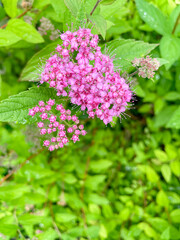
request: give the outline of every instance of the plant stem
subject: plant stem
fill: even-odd
[[[131,77],[138,73],[138,70],[136,70],[136,71],[128,75]]]
[[[172,34],[174,34],[179,23],[180,17],[180,12],[176,20],[174,27],[172,31]]]
[[[93,13],[101,1],[102,0],[98,0],[95,5],[90,14],[92,16]]]
[[[23,16],[29,11],[33,8],[31,7],[27,9],[22,13],[20,15],[16,17],[17,19],[22,17]],[[4,24],[4,25],[0,27],[2,29],[6,27],[7,25],[8,24]]]

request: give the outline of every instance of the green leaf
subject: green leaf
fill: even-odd
[[[6,12],[8,15],[9,16],[12,18],[16,17],[17,13],[17,4],[18,0],[2,0],[2,2],[4,6],[4,8]]]
[[[156,197],[156,201],[158,205],[164,207],[168,207],[169,203],[169,200],[166,194],[163,190],[160,190],[157,195]]]
[[[164,126],[168,123],[171,117],[177,109],[179,107],[175,105],[170,105],[172,106],[167,106],[162,109],[162,111],[161,111],[156,115],[155,120],[155,127],[159,127]]]
[[[163,35],[166,34],[170,33],[170,27],[166,18],[160,10],[152,4],[151,4],[144,0],[135,0],[138,11],[141,18],[153,29],[157,32]]]
[[[44,42],[44,40],[38,31],[31,25],[27,23],[20,19],[12,19],[8,21],[8,25],[7,25],[6,29],[12,32],[19,37],[28,42],[33,43],[40,43]]]
[[[105,39],[107,27],[107,25],[106,21],[102,16],[98,15],[94,15],[94,14],[91,16],[89,16],[90,21],[95,25],[95,27],[100,34],[102,35],[103,39]]]
[[[88,203],[94,203],[100,205],[105,205],[109,203],[108,199],[99,195],[94,193],[91,193],[89,194],[85,197]]]
[[[57,13],[58,17],[61,21],[62,23],[64,19],[64,15],[66,8],[64,1],[65,0],[51,0],[50,2],[52,6],[53,7],[55,12]]]
[[[138,224],[138,228],[142,229],[148,237],[152,237],[153,239],[157,239],[157,234],[153,228],[149,226],[150,225],[144,222],[142,222]]]
[[[180,177],[180,163],[179,159],[175,160],[170,163],[171,170],[174,174],[175,176]]]
[[[45,240],[43,239],[50,240],[56,239],[60,236],[58,234],[54,229],[50,228],[48,230],[40,234],[38,234],[38,239],[41,240]]]
[[[115,55],[115,57],[114,64],[120,68],[124,71],[131,69],[132,65],[131,61],[135,59],[133,58],[140,58],[148,54],[155,48],[159,45],[155,44],[149,44],[142,41],[136,41],[132,39],[124,40],[126,39],[122,39],[118,40],[114,40],[106,44],[106,48],[110,50],[108,50],[109,55]],[[104,52],[105,50],[105,46],[103,50]]]
[[[165,66],[167,70],[171,67],[174,62],[180,58],[180,39],[170,35],[163,36],[160,42],[160,48],[161,56],[165,59],[169,61],[169,63],[165,64]]]
[[[50,98],[55,99],[57,98],[55,90],[53,89],[41,87],[34,87],[27,90],[29,91],[21,92],[20,94],[12,96],[0,102],[0,121],[12,122],[13,121],[21,123],[25,123],[29,117],[28,115],[29,109],[37,105],[40,100],[44,101],[48,101],[49,99]]]
[[[167,221],[161,218],[155,217],[157,218],[148,218],[147,220],[152,226],[152,227],[161,233],[165,230],[168,226],[169,225]]]
[[[0,224],[0,233],[1,233],[7,236],[14,237],[16,234],[18,227],[17,225],[11,224]]]
[[[113,4],[116,0],[102,0],[100,3],[105,5],[109,5]]]
[[[41,50],[34,55],[33,56],[27,63],[25,67],[22,72],[19,80],[22,81],[38,81],[39,68],[43,68],[41,67],[45,62],[49,57],[50,57],[52,52],[54,52],[57,45],[62,43],[62,39],[61,41],[60,39],[56,41],[50,44],[49,44]]]
[[[160,239],[165,240],[178,240],[179,238],[179,232],[175,227],[171,226],[169,226],[161,235]]]
[[[70,11],[75,18],[77,14],[80,6],[81,6],[81,0],[64,0],[65,4]]]
[[[164,97],[165,100],[171,101],[175,101],[180,99],[180,93],[179,93],[175,91],[173,92],[174,91],[167,93]]]
[[[87,188],[97,190],[100,184],[104,184],[103,183],[106,177],[106,175],[96,175],[94,176],[88,176],[85,182],[85,184]]]
[[[77,180],[73,174],[65,174],[64,179],[65,182],[69,184],[74,184]]]
[[[165,65],[163,64],[168,64],[169,62],[169,61],[163,58],[155,58],[160,62],[160,66]]]
[[[109,20],[114,14],[118,13],[118,11],[121,11],[123,7],[123,5],[127,2],[123,0],[117,0],[115,1],[111,4],[107,6],[108,5],[101,4],[100,7],[100,15],[104,18]]]
[[[90,164],[90,169],[94,172],[100,172],[109,168],[112,164],[112,162],[108,160],[102,160],[104,159],[96,161],[91,161]]]
[[[57,213],[55,216],[55,217],[57,221],[57,222],[64,223],[73,221],[78,217],[73,214],[69,213]]]
[[[180,223],[180,209],[177,209],[173,210],[170,214],[170,215],[172,222],[176,223]]]
[[[74,29],[79,29],[77,28],[82,27],[82,29],[87,18],[86,15],[84,2],[82,0],[82,3],[81,3],[77,13],[76,16],[76,20],[73,26],[74,27],[76,28]]]
[[[0,47],[7,46],[9,46],[21,40],[21,38],[16,35],[12,32],[7,30],[8,29],[0,29]]]
[[[166,127],[171,128],[180,129],[180,106],[172,115],[166,126]]]
[[[27,213],[26,214],[22,214],[24,215],[18,217],[18,221],[23,225],[32,225],[39,224],[45,221],[45,220],[44,216],[35,215]]]
[[[166,181],[166,182],[170,182],[171,178],[171,170],[169,166],[170,165],[164,164],[163,164],[161,168],[161,171],[163,176]]]
[[[159,159],[157,160],[160,160],[162,162],[167,162],[168,160],[168,158],[167,154],[163,151],[159,149],[157,149],[155,150],[154,151],[155,156]]]
[[[157,174],[154,169],[149,166],[146,166],[146,175],[148,180],[155,183],[159,180],[159,176]]]

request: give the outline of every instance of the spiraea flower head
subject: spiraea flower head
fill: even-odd
[[[126,82],[124,78],[121,77],[119,73],[114,70],[113,59],[106,55],[102,54],[101,49],[98,45],[98,35],[93,35],[90,29],[83,29],[81,28],[74,32],[67,31],[61,35],[62,42],[62,46],[58,45],[56,49],[56,53],[48,59],[41,75],[40,83],[48,82],[49,86],[55,88],[58,96],[67,96],[73,104],[80,106],[82,111],[86,110],[90,118],[94,118],[96,116],[102,120],[107,124],[111,122],[114,116],[120,116],[125,110],[132,97],[132,93],[129,86]]]
[[[93,35],[90,29],[80,28],[76,32],[67,31],[61,35],[62,45],[58,45],[56,48],[56,52],[47,60],[40,77],[40,84],[47,83],[50,88],[54,88],[57,92],[57,96],[68,99],[72,104],[77,105],[81,108],[81,111],[87,111],[89,118],[93,118],[97,117],[107,124],[113,121],[113,117],[120,117],[121,115],[126,109],[132,97],[132,92],[129,85],[124,78],[120,76],[120,73],[115,71],[113,60],[108,56],[103,54],[100,47],[97,45],[99,40],[98,35]],[[79,141],[79,135],[87,135],[82,124],[79,125],[79,118],[75,115],[71,115],[71,111],[69,109],[65,109],[62,104],[56,106],[55,110],[59,113],[53,114],[55,103],[55,101],[50,99],[46,104],[42,101],[39,102],[39,105],[29,110],[29,115],[34,116],[39,113],[41,119],[38,123],[38,127],[42,136],[49,136],[44,140],[44,144],[51,152],[55,149],[61,148],[71,140],[74,142]]]
[[[86,135],[86,131],[84,129],[83,131],[84,127],[85,126],[77,124],[79,123],[78,117],[75,115],[71,116],[71,111],[69,110],[65,110],[62,104],[57,104],[56,105],[55,100],[49,99],[46,104],[42,104],[41,100],[38,105],[29,110],[29,115],[33,117],[33,116],[37,115],[39,116],[41,120],[37,123],[37,125],[40,131],[40,134],[45,137],[44,138],[43,145],[49,149],[51,151],[55,150],[56,149],[64,147],[69,141],[73,141],[74,143],[79,140],[80,135]],[[50,106],[51,108],[47,110],[47,106]]]

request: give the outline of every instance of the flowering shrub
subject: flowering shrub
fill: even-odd
[[[172,0],[167,1],[143,0],[128,1],[116,0],[20,0],[2,0],[0,4],[0,58],[2,62],[0,81],[0,122],[0,171],[0,239],[13,240],[23,239],[40,240],[118,240],[179,240],[179,207],[180,199],[178,193],[180,142],[179,132],[180,126],[179,115],[180,83],[180,49],[179,6]],[[133,101],[136,94],[136,105],[129,110]],[[63,32],[60,37],[58,32]],[[124,120],[125,116],[131,116]]]

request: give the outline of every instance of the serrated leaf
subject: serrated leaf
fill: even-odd
[[[122,71],[127,71],[132,67],[132,63],[131,63],[134,58],[139,58],[143,57],[148,54],[155,48],[159,45],[157,44],[152,44],[146,43],[142,41],[136,41],[132,39],[124,40],[126,39],[122,39],[118,40],[114,40],[105,45],[108,50],[109,48],[108,53],[111,55],[115,55],[115,57],[114,64],[120,67]]]
[[[18,0],[2,0],[3,5],[6,12],[8,16],[10,16],[12,18],[16,17],[17,13],[17,4]]]
[[[112,164],[112,162],[108,160],[104,159],[96,161],[91,161],[90,164],[90,169],[95,172],[100,172],[109,168]]]
[[[111,17],[115,14],[122,10],[123,6],[126,2],[127,1],[121,0],[117,0],[115,1],[111,4],[107,6],[108,5],[105,5],[101,4],[100,7],[100,14],[103,18],[107,19],[111,19],[109,18]]]
[[[40,100],[44,101],[48,101],[49,99],[50,98],[55,99],[57,98],[56,93],[57,92],[53,89],[41,87],[34,87],[27,90],[29,91],[21,92],[20,94],[12,96],[0,102],[0,121],[10,122],[15,121],[15,122],[24,123],[28,118],[28,113],[29,109],[37,105]]]
[[[95,25],[95,27],[99,33],[100,34],[102,35],[103,39],[105,39],[106,32],[107,28],[107,24],[105,19],[101,16],[99,15],[94,15],[93,13],[93,16],[89,16],[90,21]]]
[[[12,32],[19,37],[24,40],[31,43],[40,43],[44,42],[44,40],[38,31],[31,25],[27,23],[20,19],[12,19],[8,21],[8,25],[7,25],[6,29]]]
[[[70,11],[74,17],[76,17],[79,7],[81,4],[81,0],[64,0],[65,4]]]
[[[0,224],[0,233],[1,233],[7,236],[14,237],[16,234],[18,227],[17,225],[13,224]]]
[[[160,48],[161,56],[165,59],[169,61],[169,63],[165,64],[165,66],[167,70],[171,67],[174,62],[180,58],[180,39],[175,37],[171,35],[167,35],[163,37],[160,42]]]
[[[0,47],[7,46],[9,46],[21,40],[21,38],[16,35],[12,32],[7,30],[8,29],[0,29]]]
[[[62,43],[62,40],[60,39],[56,41],[50,44],[49,44],[41,50],[34,55],[33,56],[27,63],[25,67],[22,72],[19,80],[22,81],[38,81],[38,75],[40,74],[39,72],[39,68],[41,69],[43,64],[45,63],[45,62],[55,50],[55,49],[57,46],[57,45]]]
[[[180,5],[179,5],[175,8],[174,9],[171,14],[169,18],[169,22],[170,26],[171,30],[170,28],[171,32],[172,32],[178,17],[180,13]],[[174,33],[176,36],[176,33],[180,32],[180,23],[176,28]]]
[[[135,0],[138,11],[141,18],[153,29],[157,32],[163,35],[166,34],[171,33],[170,31],[170,27],[166,18],[160,10],[152,4],[151,4],[146,1],[142,0]]]

